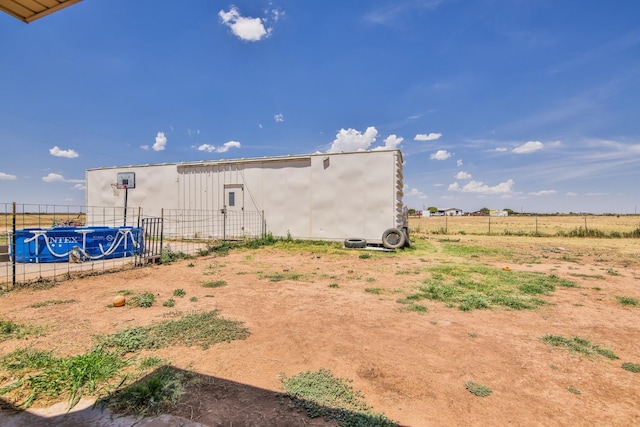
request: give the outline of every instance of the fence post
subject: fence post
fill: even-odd
[[[12,289],[15,289],[16,285],[16,237],[15,239],[16,233],[16,202],[13,202],[12,207],[12,226],[11,245],[12,261],[11,259],[12,267]]]
[[[491,235],[491,216],[489,216],[488,219],[488,234]]]
[[[535,233],[537,237],[538,234],[538,218],[536,215],[535,220]]]
[[[226,206],[224,206],[222,210],[223,218],[223,241],[226,241],[226,225],[227,213]]]
[[[160,228],[161,226],[160,235],[160,255],[162,261],[163,249],[163,241],[164,221],[164,208],[161,208],[161,221]]]

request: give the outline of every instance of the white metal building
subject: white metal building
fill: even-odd
[[[86,171],[86,199],[88,207],[123,206],[123,197],[112,189],[118,178],[128,180],[128,205],[143,208],[145,215],[160,216],[162,209],[209,211],[255,211],[264,213],[266,229],[274,235],[303,239],[336,240],[359,238],[375,244],[383,243],[383,234],[390,229],[400,230],[407,235],[402,198],[403,194],[402,155],[401,150],[377,150],[345,153],[298,155],[244,159],[191,162],[90,169]]]

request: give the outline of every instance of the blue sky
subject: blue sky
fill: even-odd
[[[640,3],[634,0],[381,0],[366,1],[274,0],[161,2],[146,0],[87,0],[29,24],[0,13],[0,203],[84,204],[84,170],[97,167],[399,147],[404,155],[405,204],[413,208],[509,209],[531,212],[637,213],[640,201]]]

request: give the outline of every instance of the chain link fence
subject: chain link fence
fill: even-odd
[[[0,289],[7,289],[39,283],[48,283],[85,275],[98,274],[105,271],[127,269],[152,263],[162,262],[163,252],[176,253],[187,256],[196,254],[215,241],[265,237],[266,225],[263,212],[230,211],[162,210],[160,217],[146,217],[141,208],[101,207],[91,207],[64,205],[41,205],[5,203],[0,205]]]

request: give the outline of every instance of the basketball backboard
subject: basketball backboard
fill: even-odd
[[[131,189],[135,188],[135,173],[133,172],[118,172],[117,175],[117,184],[120,188],[124,188]]]

